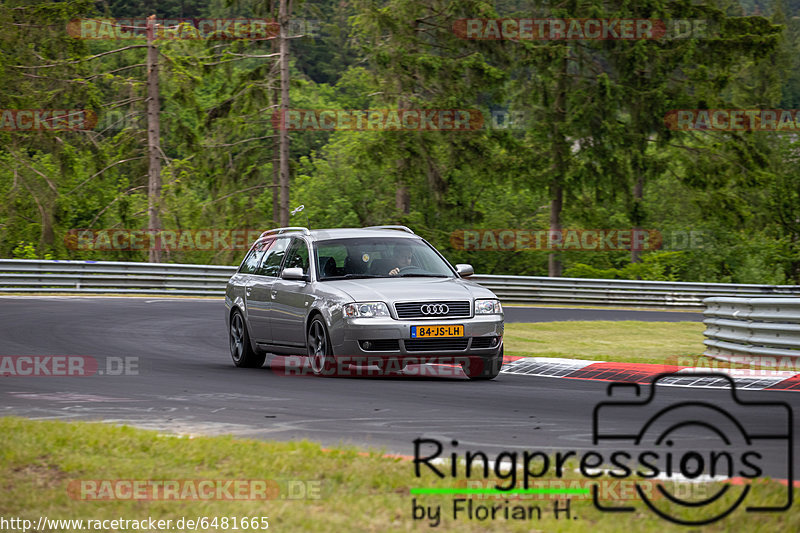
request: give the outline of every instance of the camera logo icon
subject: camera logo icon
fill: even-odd
[[[658,394],[659,386],[688,375],[669,373],[656,376],[646,397],[642,397],[639,384],[611,383],[607,392],[612,399],[597,403],[593,413],[593,444],[607,449],[612,448],[610,477],[634,479],[639,498],[648,509],[664,519],[677,524],[694,526],[710,524],[724,518],[741,506],[747,512],[777,512],[789,510],[793,501],[793,412],[789,403],[778,401],[745,401],[738,396],[734,382],[727,374],[709,373],[691,374],[697,378],[724,379],[729,383],[728,391],[716,391],[712,394],[691,394],[704,399],[672,402]],[[781,491],[779,502],[773,497],[766,503],[758,494],[762,478],[788,479],[785,494]],[[600,500],[597,484],[592,488],[594,507],[603,512],[634,512],[634,506],[620,506]],[[624,387],[633,388],[636,395],[626,394],[621,399],[618,390]],[[642,486],[657,481],[655,494]],[[711,481],[727,481],[720,486],[706,485]],[[702,488],[707,490],[690,490],[690,495],[685,494],[687,486],[693,489]]]

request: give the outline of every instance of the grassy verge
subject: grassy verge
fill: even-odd
[[[168,438],[149,431],[100,424],[26,420],[17,418],[0,418],[0,515],[5,518],[17,517],[38,522],[40,515],[52,519],[172,519],[206,517],[268,517],[269,531],[407,531],[428,528],[428,520],[413,521],[412,502],[433,508],[441,504],[442,516],[437,531],[649,531],[680,530],[644,509],[642,502],[621,502],[637,506],[636,513],[608,514],[596,510],[588,498],[571,496],[570,519],[553,517],[554,499],[510,501],[510,505],[539,506],[542,515],[527,519],[470,520],[463,514],[453,519],[453,500],[464,496],[410,495],[412,487],[465,487],[464,478],[442,480],[425,470],[421,478],[415,477],[412,462],[346,448],[325,451],[315,444],[304,442],[288,443],[236,440],[230,437]],[[269,500],[229,500],[161,501],[125,500],[95,501],[80,497],[88,493],[74,488],[84,480],[276,480],[282,492]],[[714,531],[728,530],[734,522],[739,531],[800,531],[800,516],[796,513],[747,513],[738,509],[733,516],[704,529]],[[786,493],[778,483],[764,482],[757,501],[775,503]],[[290,482],[304,486],[305,498],[294,499],[282,489]],[[504,499],[474,500],[475,505],[501,505]],[[200,530],[232,531],[219,526]],[[91,496],[103,493],[89,490]]]
[[[709,366],[721,364],[700,354],[704,351],[703,338],[704,324],[696,322],[597,321],[565,321],[538,323],[509,323],[505,325],[505,335],[506,353],[512,355],[598,360],[631,363],[641,363],[686,365],[690,360]]]

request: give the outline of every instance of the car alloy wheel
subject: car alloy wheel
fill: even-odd
[[[230,328],[230,347],[232,359],[236,362],[240,361],[243,355],[244,349],[244,330],[242,317],[239,313],[235,313],[231,319]]]
[[[335,368],[335,359],[331,350],[325,325],[321,318],[317,316],[312,321],[309,327],[307,340],[308,354],[312,371],[316,376],[330,375]]]
[[[247,368],[260,368],[263,364],[267,354],[258,354],[252,349],[248,332],[244,319],[240,311],[236,310],[231,317],[230,323],[229,340],[231,356],[235,366]]]

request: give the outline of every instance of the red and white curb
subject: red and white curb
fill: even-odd
[[[743,369],[714,369],[698,367],[636,363],[621,363],[551,358],[505,356],[502,374],[590,380],[597,381],[649,384],[656,375],[666,373],[686,374],[685,378],[681,376],[666,378],[659,382],[661,385],[716,389],[729,389],[729,383],[726,379],[704,376],[695,376],[691,374],[714,372],[728,374],[734,381],[738,390],[800,391],[800,374],[789,371]]]

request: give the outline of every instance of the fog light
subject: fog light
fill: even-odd
[[[372,343],[369,341],[362,341],[361,344],[362,349],[366,350],[370,350],[372,347]]]
[[[491,347],[495,347],[498,345],[499,341],[499,337],[493,337],[491,343]]]

